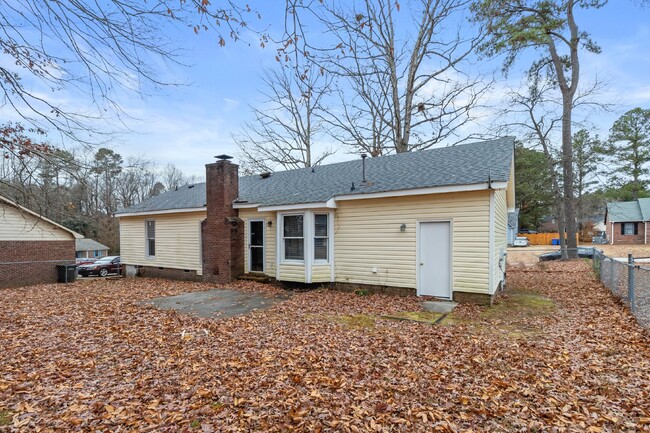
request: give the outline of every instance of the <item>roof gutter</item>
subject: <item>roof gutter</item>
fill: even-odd
[[[504,181],[492,181],[483,183],[475,184],[445,186],[421,188],[383,192],[351,194],[338,196],[334,198],[337,201],[367,199],[408,196],[434,194],[449,193],[458,192],[477,191],[493,189],[505,189],[508,183]]]
[[[117,213],[114,214],[114,217],[122,217],[141,216],[151,215],[168,214],[177,213],[200,212],[207,211],[207,207],[198,207],[196,208],[183,208],[177,209],[157,210],[137,212]]]
[[[325,202],[302,203],[286,205],[260,206],[257,210],[261,212],[270,211],[281,211],[292,210],[309,209],[324,208],[335,209],[337,206],[334,197]]]

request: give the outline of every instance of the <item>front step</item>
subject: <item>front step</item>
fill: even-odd
[[[247,273],[249,274],[244,274],[238,277],[239,280],[252,281],[258,282],[261,283],[270,283],[275,281],[275,279],[266,275],[262,274],[257,274]]]

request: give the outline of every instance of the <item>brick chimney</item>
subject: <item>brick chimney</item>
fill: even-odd
[[[217,162],[206,165],[206,196],[207,218],[202,223],[202,254],[203,280],[219,284],[229,283],[244,272],[244,230],[243,221],[239,219],[237,210],[233,208],[232,204],[238,197],[238,165],[229,162],[230,157],[226,155],[220,155]]]

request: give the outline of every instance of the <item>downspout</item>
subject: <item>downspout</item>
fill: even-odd
[[[614,223],[612,220],[611,225],[611,231],[610,244],[613,245],[614,243]]]
[[[647,221],[644,221],[644,244],[647,244]]]

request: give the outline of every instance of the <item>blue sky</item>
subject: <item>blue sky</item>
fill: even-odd
[[[205,163],[212,161],[214,155],[225,153],[235,155],[237,151],[231,135],[240,129],[244,122],[251,119],[250,105],[259,104],[261,84],[260,75],[264,68],[275,67],[275,50],[272,45],[260,48],[255,34],[244,33],[242,42],[228,41],[225,47],[218,47],[214,31],[195,35],[190,28],[177,28],[171,36],[185,50],[181,60],[189,66],[161,70],[162,76],[187,85],[164,88],[159,93],[145,98],[123,97],[120,102],[123,109],[131,118],[124,121],[129,129],[115,138],[111,146],[123,156],[142,155],[163,165],[171,162],[187,174],[203,175]],[[612,122],[627,110],[639,106],[650,109],[650,8],[643,9],[635,5],[633,0],[610,0],[609,4],[601,10],[579,11],[578,22],[601,45],[603,52],[599,55],[582,55],[582,73],[585,82],[596,76],[609,82],[602,100],[617,102],[611,112],[594,114],[589,120],[603,136]],[[282,31],[284,2],[277,0],[273,2],[251,2],[251,6],[259,8],[263,19],[254,24],[260,28],[268,26],[270,33]],[[490,101],[499,101],[507,80],[497,74],[499,80],[490,96]],[[70,94],[59,95],[69,99],[71,104],[84,105],[83,96]],[[498,61],[484,62],[484,69],[499,69]],[[518,82],[520,76],[515,69],[508,79],[510,84]],[[353,158],[343,151],[336,155],[335,160]],[[488,116],[480,121],[487,127],[496,120]],[[527,66],[523,59],[519,65]]]

